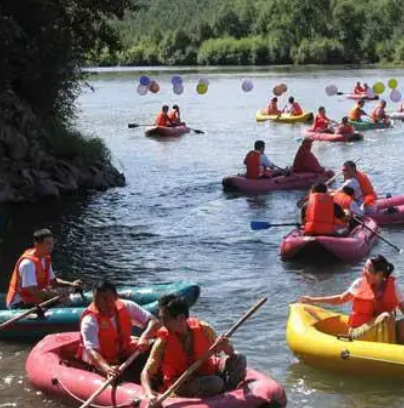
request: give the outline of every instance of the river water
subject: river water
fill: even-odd
[[[140,72],[132,71],[91,76],[90,82],[96,92],[86,90],[79,99],[80,114],[76,123],[81,130],[103,138],[111,149],[115,163],[126,174],[128,185],[123,188],[89,196],[33,206],[24,205],[2,209],[0,251],[2,271],[0,283],[5,291],[12,265],[23,249],[29,245],[32,232],[37,227],[51,227],[58,239],[54,255],[54,268],[64,278],[80,277],[89,285],[103,275],[120,284],[143,285],[188,279],[198,282],[202,288],[201,298],[194,310],[202,318],[212,323],[219,331],[228,328],[259,296],[268,296],[269,302],[233,336],[236,347],[248,356],[250,365],[272,375],[286,387],[290,407],[403,407],[404,401],[402,385],[378,378],[372,380],[335,375],[299,364],[285,344],[285,327],[289,304],[302,294],[328,294],[342,292],[360,272],[363,262],[351,265],[325,262],[281,262],[278,255],[281,238],[289,231],[288,227],[254,232],[248,227],[251,220],[292,221],[297,219],[295,202],[304,193],[280,192],[258,197],[231,196],[222,192],[221,181],[224,176],[243,171],[242,160],[257,138],[266,140],[268,157],[281,166],[291,165],[303,127],[254,122],[255,112],[266,104],[273,86],[283,81],[305,108],[315,109],[320,105],[326,105],[330,117],[339,118],[348,112],[352,103],[340,97],[327,97],[323,89],[333,83],[342,91],[349,91],[358,78],[370,83],[395,77],[404,84],[403,71],[315,69],[306,68],[298,71],[285,69],[185,71],[185,93],[176,98],[168,82],[175,71],[155,70],[149,73],[159,79],[162,89],[158,95],[138,96],[136,88]],[[404,192],[402,161],[404,152],[403,129],[399,123],[395,129],[366,132],[365,141],[354,144],[315,144],[313,150],[324,165],[338,170],[344,160],[361,158],[360,167],[369,173],[379,192],[396,194]],[[26,345],[0,343],[0,407],[64,407],[62,403],[49,400],[30,388],[25,378],[24,362],[30,348]],[[128,122],[151,123],[162,102],[180,104],[184,118],[191,126],[207,131],[204,135],[189,134],[179,139],[164,142],[144,137],[142,128],[127,129]],[[404,265],[403,257],[380,241],[371,253],[382,253],[395,263],[399,278]],[[404,244],[402,228],[383,228],[383,234],[400,246]],[[211,81],[208,93],[201,97],[194,92],[197,79],[205,76]],[[241,92],[241,79],[247,76],[254,78],[255,89],[249,93]]]

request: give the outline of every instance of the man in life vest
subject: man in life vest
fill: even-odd
[[[288,111],[291,116],[299,116],[303,115],[303,111],[299,103],[295,101],[296,100],[292,97],[289,97],[288,101],[290,105]]]
[[[143,353],[149,348],[149,341],[161,326],[158,320],[146,310],[134,302],[129,300],[119,299],[115,285],[107,281],[103,281],[96,286],[94,290],[93,301],[82,314],[80,324],[81,341],[78,352],[78,357],[108,377],[118,375],[118,366],[137,350]],[[132,326],[145,329],[140,338],[131,337]]]
[[[82,284],[81,280],[76,280],[72,282],[63,280],[55,276],[52,266],[51,254],[54,246],[54,241],[52,232],[47,229],[37,230],[33,235],[33,239],[34,247],[27,250],[21,255],[16,264],[12,275],[6,299],[8,309],[28,308],[58,295],[53,289],[60,287],[70,287],[76,289],[82,288]]]
[[[265,111],[265,114],[270,115],[278,115],[282,113],[282,111],[278,109],[277,102],[278,104],[278,99],[277,97],[273,97],[270,102],[268,106]]]
[[[315,132],[326,133],[328,133],[333,134],[334,132],[333,128],[331,126],[333,122],[333,121],[326,116],[326,111],[325,107],[321,106],[318,110],[318,114],[315,116],[313,124],[311,130]]]
[[[383,122],[385,123],[389,121],[389,117],[386,113],[386,102],[385,100],[381,100],[373,111],[372,110],[371,117],[372,121],[376,123],[379,122]]]
[[[169,118],[168,113],[169,109],[168,105],[163,105],[162,108],[161,112],[157,115],[156,122],[156,126],[165,127],[171,127],[174,125],[173,124]]]
[[[304,229],[305,235],[309,235],[313,236],[318,235],[336,235],[340,236],[349,233],[348,224],[345,213],[339,205],[335,203],[332,196],[327,193],[327,186],[323,183],[318,183],[313,186],[310,193],[307,202],[301,207],[301,214],[304,225]]]
[[[303,139],[303,140],[296,154],[293,162],[292,171],[296,173],[301,172],[307,172],[324,173],[325,171],[324,167],[321,166],[318,160],[315,156],[311,151],[313,143],[312,139]]]
[[[349,123],[349,121],[347,116],[344,116],[341,121],[341,122],[337,128],[335,133],[343,135],[349,137],[349,136],[353,136],[355,133],[355,129],[353,125]]]
[[[200,359],[216,340],[217,336],[213,328],[205,322],[193,317],[189,317],[189,310],[185,299],[172,295],[161,297],[159,304],[159,316],[164,327],[157,332],[157,338],[141,376],[141,382],[145,396],[149,399],[149,407],[154,408],[158,407],[152,383],[160,377],[162,384],[160,391],[166,390],[196,361]],[[216,354],[210,357],[176,392],[177,396],[189,398],[207,398],[235,388],[240,381],[244,380],[246,373],[246,358],[240,354],[236,354],[234,349],[229,340],[224,336],[218,344],[217,353],[222,352],[228,356],[224,358]]]
[[[365,93],[366,92],[364,86],[363,88],[360,81],[359,81],[357,82],[356,83],[356,87],[355,85],[354,91],[353,93],[357,95],[361,95]]]
[[[361,98],[349,112],[348,115],[349,120],[359,122],[357,121],[362,121],[362,116],[368,116],[368,115],[363,109],[363,108],[365,104],[365,100]]]
[[[250,151],[246,156],[244,160],[244,165],[246,166],[247,172],[246,176],[251,179],[270,178],[278,175],[287,173],[287,171],[279,167],[272,163],[264,153],[265,149],[265,142],[263,141],[259,140],[254,142],[254,150]]]
[[[181,120],[180,113],[180,109],[178,105],[173,105],[172,110],[168,115],[168,117],[173,126],[185,126],[185,122],[182,122]]]
[[[350,338],[363,341],[370,341],[390,343],[398,343],[402,344],[404,341],[404,320],[402,319],[396,322],[394,312],[398,309],[404,314],[404,299],[395,279],[391,275],[394,270],[394,266],[381,255],[367,259],[362,275],[352,283],[348,290],[340,294],[330,296],[320,297],[302,296],[297,302],[311,304],[322,304],[339,305],[352,302],[352,308],[349,320],[349,334]]]
[[[342,188],[346,186],[351,187],[354,191],[354,196],[355,200],[361,207],[366,214],[371,214],[374,209],[374,205],[377,199],[377,195],[370,180],[368,176],[363,172],[358,171],[356,165],[353,161],[347,161],[343,164],[342,171],[344,178],[344,183]]]

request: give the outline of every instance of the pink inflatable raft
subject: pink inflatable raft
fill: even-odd
[[[145,135],[151,137],[178,137],[185,134],[190,132],[190,128],[186,126],[167,127],[157,126],[151,126],[153,127],[148,127],[145,131]]]
[[[368,97],[366,93],[360,94],[348,93],[343,95],[346,97],[344,98],[354,100],[358,100],[362,99],[370,101],[379,99],[379,98],[378,94],[371,98]]]
[[[279,176],[271,178],[249,179],[243,175],[230,176],[223,179],[222,183],[224,191],[235,191],[247,194],[256,194],[265,193],[278,190],[302,190],[309,189],[314,184],[320,182],[325,182],[334,176],[334,172],[332,170],[328,170],[323,173],[306,172],[292,173],[288,176]]]
[[[29,380],[34,387],[49,395],[57,397],[74,399],[78,401],[86,401],[101,385],[106,379],[96,373],[87,371],[83,365],[75,359],[79,338],[79,332],[48,335],[33,348],[26,362],[26,368]],[[182,408],[257,408],[263,405],[268,408],[281,408],[286,406],[287,402],[285,391],[279,383],[254,370],[248,370],[246,379],[236,389],[217,396],[205,399],[177,398],[168,398],[163,407]],[[103,407],[138,406],[142,408],[146,408],[147,400],[143,399],[142,387],[138,384],[125,382],[114,388],[109,387],[96,398],[94,405]]]
[[[378,199],[376,205],[377,211],[373,214],[369,215],[380,225],[404,224],[404,195],[399,195],[388,198]]]
[[[304,253],[313,255],[314,260],[318,252],[322,249],[340,259],[347,262],[353,261],[357,261],[366,256],[370,251],[378,238],[372,231],[378,232],[378,224],[371,218],[365,217],[363,221],[367,227],[369,227],[371,231],[360,225],[353,229],[348,237],[322,236],[310,236],[304,235],[303,229],[296,229],[283,238],[281,245],[281,259],[286,260],[291,259]]]
[[[332,134],[323,132],[324,133],[315,132],[309,128],[304,131],[305,138],[315,141],[339,142],[347,142],[363,140],[363,136],[360,132],[356,132],[350,135],[345,135],[337,133]]]

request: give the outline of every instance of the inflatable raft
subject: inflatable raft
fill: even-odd
[[[14,340],[29,341],[44,337],[47,334],[77,330],[80,317],[84,309],[92,300],[92,292],[85,292],[83,299],[80,295],[74,295],[70,307],[54,307],[47,310],[43,316],[33,314],[23,319],[18,321],[4,329],[0,330],[0,340],[9,339]],[[200,288],[197,284],[190,282],[180,282],[176,283],[163,285],[153,285],[142,288],[126,287],[118,288],[119,296],[125,299],[130,299],[141,305],[153,314],[157,314],[157,302],[160,297],[171,293],[180,295],[186,298],[190,306],[194,304],[199,297],[200,292]],[[0,324],[24,312],[24,309],[10,310],[6,309],[4,301],[4,295],[1,295]]]
[[[319,251],[325,251],[346,262],[355,261],[359,260],[367,255],[378,238],[372,231],[377,232],[378,226],[376,222],[371,218],[365,217],[363,222],[371,231],[361,225],[358,226],[351,231],[350,235],[346,237],[326,236],[311,236],[305,235],[302,228],[294,230],[284,237],[282,241],[280,250],[282,260],[288,260],[304,254],[318,254]]]
[[[346,99],[357,100],[363,99],[368,101],[372,101],[377,100],[380,98],[378,97],[380,96],[376,95],[373,97],[369,98],[366,93],[362,94],[360,94],[348,93],[344,95]]]
[[[349,135],[345,135],[337,133],[332,134],[324,132],[315,132],[309,129],[306,129],[304,134],[306,138],[316,141],[339,142],[347,142],[363,140],[363,136],[361,133],[357,132]]]
[[[388,198],[378,199],[376,202],[376,207],[377,211],[370,215],[379,225],[383,225],[404,224],[404,195],[399,195]]]
[[[379,378],[388,377],[394,377],[404,380],[404,354],[402,345],[371,342],[357,340],[351,341],[347,338],[348,328],[348,316],[326,310],[315,306],[304,304],[290,304],[286,332],[286,340],[291,351],[304,363],[316,367],[352,375],[374,375]]]
[[[367,121],[349,121],[349,123],[353,125],[356,131],[357,130],[366,130],[379,129],[383,129],[391,127],[391,122],[374,122],[366,120]]]
[[[404,120],[404,112],[393,112],[388,115],[393,119],[398,120]]]
[[[238,175],[226,177],[222,181],[222,186],[225,191],[235,191],[246,194],[259,194],[279,190],[305,190],[310,188],[314,184],[320,182],[325,182],[334,176],[334,172],[332,170],[328,170],[323,173],[306,172],[292,173],[288,176],[279,176],[271,178],[249,179],[243,175]]]
[[[309,122],[313,120],[313,112],[305,112],[301,115],[297,116],[293,116],[287,113],[284,113],[280,115],[268,115],[264,113],[262,109],[256,113],[256,121],[260,122],[267,121],[271,121],[279,123],[304,123]]]
[[[186,126],[166,127],[156,126],[152,126],[154,127],[148,127],[145,131],[145,135],[151,137],[177,137],[185,134],[190,132],[190,128]]]
[[[26,362],[26,368],[29,380],[33,386],[46,394],[65,399],[84,401],[88,399],[92,393],[98,389],[105,379],[96,373],[87,371],[83,365],[75,358],[79,341],[79,333],[52,334],[46,337],[33,348]],[[281,408],[287,405],[286,393],[278,382],[254,370],[248,370],[246,379],[236,389],[214,397],[204,399],[196,398],[185,398],[171,397],[166,400],[163,407],[184,408],[188,407],[197,408],[257,408],[263,406],[270,408]],[[109,387],[95,399],[94,405],[103,407],[122,406],[138,406],[142,408],[146,408],[147,400],[143,399],[143,392],[141,386],[136,382],[124,382],[113,388]]]

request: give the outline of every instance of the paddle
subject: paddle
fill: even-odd
[[[268,229],[274,227],[293,226],[299,226],[300,224],[296,222],[294,223],[277,223],[273,224],[268,222],[260,221],[252,221],[250,224],[251,229],[254,230],[259,230]]]
[[[126,370],[140,354],[140,351],[135,351],[126,361],[119,366],[118,371],[118,375],[109,377],[89,398],[85,403],[80,406],[80,408],[85,408],[89,407],[98,396],[112,383],[116,380],[116,378]]]
[[[42,303],[41,303],[34,307],[26,311],[21,314],[10,319],[0,324],[0,330],[1,330],[18,321],[31,314],[38,310],[48,306],[56,302],[65,296],[66,295],[58,295]]]
[[[375,231],[369,227],[363,222],[358,218],[356,216],[352,216],[352,219],[361,225],[366,229],[372,232],[377,236],[383,241],[400,253],[404,252],[403,251],[402,249],[398,247],[390,241],[382,236],[382,235]]]
[[[372,361],[385,363],[389,363],[397,365],[404,365],[404,363],[399,361],[400,360],[395,361],[391,360],[376,358],[369,357],[365,356],[362,356],[350,353],[350,351],[346,349],[346,350],[341,351],[340,356],[341,360],[349,360],[350,358],[354,358]]]
[[[143,127],[152,126],[154,125],[146,124],[141,124],[133,123],[129,123],[128,126],[128,128],[132,128]],[[189,128],[189,129],[197,134],[205,134],[205,132],[201,130],[193,128]]]
[[[287,105],[284,105],[283,109],[281,111],[277,116],[275,119],[276,120],[278,120],[284,112],[287,107]]]
[[[215,353],[216,348],[223,338],[228,338],[253,314],[268,300],[264,297],[255,303],[224,335],[218,337],[217,339],[202,357],[191,365],[175,382],[172,386],[167,389],[162,395],[157,398],[157,404],[161,404],[185,382],[186,382],[193,372],[199,368],[209,357]]]

